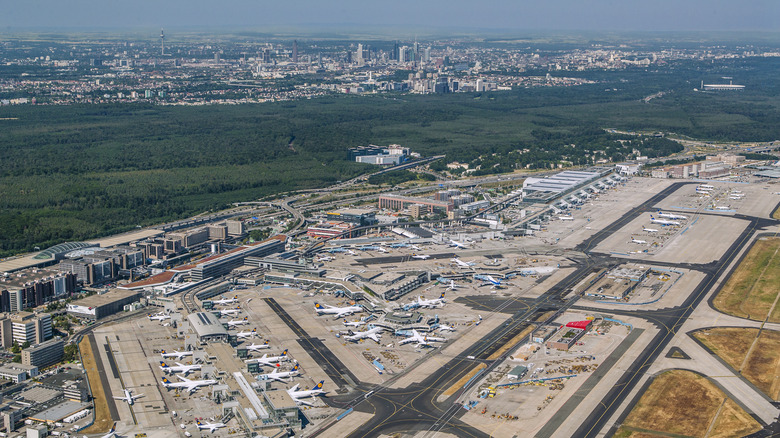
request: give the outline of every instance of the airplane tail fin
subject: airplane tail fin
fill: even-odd
[[[288,349],[286,349],[282,352],[281,357],[286,357],[288,353]]]
[[[324,384],[324,380],[321,380],[315,387],[314,389],[318,389],[316,390],[322,389]]]

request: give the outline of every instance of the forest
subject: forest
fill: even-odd
[[[665,71],[644,70],[588,73],[598,83],[566,88],[532,88],[498,92],[416,96],[412,95],[337,96],[309,100],[251,105],[194,107],[130,104],[75,106],[1,106],[0,112],[0,258],[70,240],[82,240],[183,217],[242,201],[299,189],[319,187],[376,170],[373,166],[346,161],[346,149],[361,145],[398,143],[424,155],[447,154],[437,167],[456,160],[479,169],[478,174],[623,160],[638,154],[653,157],[669,155],[679,150],[677,144],[664,138],[611,134],[606,129],[659,131],[699,139],[723,141],[764,141],[780,139],[780,94],[776,59],[742,61],[716,67],[696,64],[669,66]],[[748,86],[743,92],[705,93],[692,91],[701,77],[732,73]],[[642,98],[661,91],[666,95],[646,102]],[[392,183],[411,176],[402,174],[380,182]]]

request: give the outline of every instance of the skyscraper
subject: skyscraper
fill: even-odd
[[[358,44],[357,48],[356,57],[356,61],[358,64],[362,64],[363,62],[363,46],[362,44]]]
[[[164,29],[161,29],[161,35],[160,33],[161,43],[161,56],[164,56]]]
[[[299,59],[298,56],[298,45],[297,40],[294,40],[293,44],[292,53],[292,61],[295,63],[297,63]]]

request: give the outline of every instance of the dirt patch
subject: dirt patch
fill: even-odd
[[[624,431],[633,432],[629,435],[615,435],[632,437],[645,436],[652,436],[656,433],[703,437],[714,423],[711,434],[716,433],[720,436],[743,436],[736,431],[748,430],[755,431],[760,429],[760,424],[735,404],[730,405],[726,408],[720,408],[726,398],[725,394],[706,378],[688,371],[674,370],[662,374],[654,379],[624,422]],[[635,430],[647,435],[634,435]],[[725,411],[727,417],[721,418]]]
[[[442,395],[449,397],[459,390],[461,388],[482,369],[487,368],[487,364],[481,363],[475,367],[467,374],[460,379],[453,385],[443,392]]]
[[[780,331],[762,330],[758,338],[759,330],[755,328],[716,328],[695,332],[694,336],[713,352],[723,359],[726,363],[752,383],[773,400],[780,400],[780,351],[777,347],[780,343]]]
[[[84,434],[91,434],[104,433],[110,430],[113,423],[100,376],[96,363],[89,337],[85,335],[79,344],[80,353],[81,353],[83,366],[86,372],[93,398],[95,416],[95,420],[93,424],[79,433]]]
[[[731,399],[727,399],[708,437],[713,438],[741,437],[749,435],[759,430],[761,426],[757,426],[757,422]]]
[[[512,348],[513,348],[518,344],[525,338],[527,338],[532,331],[537,327],[533,326],[529,326],[511,339],[503,345],[488,357],[487,360],[493,360],[497,359],[502,355]],[[535,321],[544,321],[555,313],[551,311],[544,314],[536,318]]]
[[[780,238],[763,238],[757,240],[736,270],[730,277],[713,302],[716,308],[725,313],[740,317],[761,321],[768,317],[768,322],[780,322],[780,306],[775,304],[779,291],[776,284],[780,284]]]

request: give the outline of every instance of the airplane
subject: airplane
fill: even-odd
[[[655,219],[651,214],[651,223],[654,223],[659,224],[663,226],[667,226],[672,225],[679,226],[681,222],[667,220],[659,219]]]
[[[165,377],[162,378],[162,382],[163,386],[167,389],[174,388],[182,388],[186,390],[190,393],[194,392],[198,387],[203,386],[215,385],[218,381],[210,379],[200,380],[191,380],[181,376],[177,375],[178,378],[182,380],[181,382],[171,382]]]
[[[438,328],[436,328],[440,331],[456,331],[455,327],[450,325],[443,324],[439,324]]]
[[[238,301],[238,296],[236,295],[232,298],[225,299],[221,297],[221,299],[219,300],[212,301],[212,304],[219,305],[226,305],[239,302]]]
[[[429,346],[433,346],[430,342],[444,342],[447,340],[444,338],[424,336],[420,334],[420,333],[413,329],[412,331],[412,335],[410,335],[405,339],[399,342],[399,346],[407,343],[416,342],[416,347]]]
[[[413,254],[412,253],[411,258],[422,260],[425,260],[431,257],[429,256],[431,255],[423,255]]]
[[[501,279],[497,279],[489,275],[485,275],[487,276],[481,276],[478,278],[486,282],[482,284],[482,286],[491,285],[492,288],[499,288],[502,286],[501,281]]]
[[[241,311],[240,307],[238,307],[231,309],[219,310],[220,314],[220,317],[225,316],[233,316],[239,314]]]
[[[119,435],[116,434],[116,424],[115,422],[112,426],[112,427],[109,432],[101,437],[99,438],[115,438]]]
[[[701,191],[708,192],[714,190],[714,187],[710,186],[702,185],[698,186],[696,188],[697,191]]]
[[[473,262],[465,262],[457,258],[452,258],[454,259],[449,260],[454,263],[460,268],[470,268],[476,264]]]
[[[469,247],[470,243],[464,243],[453,240],[450,240],[450,242],[449,246],[454,246],[460,249],[465,249]]]
[[[658,229],[643,227],[643,231],[651,233],[655,233],[659,231]]]
[[[278,366],[280,362],[288,360],[288,350],[286,349],[278,356],[273,356],[269,357],[266,353],[260,358],[249,359],[245,361],[247,363],[256,362],[262,366]]]
[[[274,368],[271,373],[265,374],[261,374],[258,378],[264,378],[270,380],[282,381],[286,378],[291,378],[300,375],[299,368],[300,370],[300,365],[296,363],[294,367],[290,371],[284,372],[277,372],[277,368]]]
[[[199,370],[201,369],[201,365],[197,364],[189,365],[185,365],[178,362],[174,362],[177,366],[172,366],[163,361],[160,361],[160,369],[165,372],[170,374],[171,373],[182,372],[185,376],[189,374],[190,371]]]
[[[247,351],[256,351],[270,348],[269,341],[267,340],[262,344],[254,344],[254,342],[250,345],[246,347]]]
[[[334,260],[334,257],[326,255],[319,255],[317,261],[322,262],[326,262]]]
[[[455,280],[450,280],[450,283],[448,287],[447,286],[447,290],[449,290],[453,291],[457,290],[459,286],[453,281]]]
[[[631,239],[631,243],[642,244],[647,244],[647,241],[643,240],[636,239],[632,237]]]
[[[124,397],[119,397],[113,396],[114,399],[126,401],[129,405],[133,405],[136,398],[139,398],[143,396],[143,394],[132,395],[130,390],[126,389],[124,389]]]
[[[364,307],[356,305],[354,306],[341,307],[337,307],[321,304],[315,302],[315,310],[318,315],[327,314],[334,314],[336,319],[345,317],[354,313],[359,312],[364,312]]]
[[[244,332],[244,331],[239,332],[236,334],[237,338],[242,339],[246,339],[254,337],[257,333],[256,329],[255,327],[252,331],[248,331]]]
[[[231,320],[227,322],[229,328],[232,327],[236,326],[249,324],[248,319],[248,317],[244,317],[243,319],[237,320]]]
[[[348,255],[355,256],[357,255],[357,253],[351,250],[347,250],[344,252]]]
[[[166,320],[171,318],[171,316],[166,314],[162,312],[155,314],[149,314],[148,317],[149,320],[162,321]]]
[[[697,187],[701,188],[706,189],[714,189],[714,186],[706,184],[701,184]]]
[[[728,210],[731,208],[728,206],[715,206],[714,209],[717,210]]]
[[[658,212],[658,216],[661,217],[671,219],[675,219],[688,220],[687,216],[674,214],[672,213],[663,213],[663,212],[659,210]]]
[[[354,327],[356,328],[366,324],[366,322],[362,321],[362,320],[350,322],[346,319],[344,319],[343,324],[346,326],[350,327]]]
[[[417,307],[426,308],[443,307],[446,302],[445,299],[445,292],[441,292],[440,298],[428,300],[423,300],[422,297],[418,297],[418,299],[416,303]]]
[[[297,404],[302,404],[312,406],[312,403],[306,402],[299,399],[304,398],[313,397],[326,393],[322,389],[324,385],[324,380],[318,383],[313,389],[309,390],[298,390],[299,386],[298,384],[287,390],[288,393],[293,400]]]
[[[386,249],[382,247],[378,247],[377,250],[379,252],[383,253],[387,253],[390,252]]]
[[[366,331],[356,332],[350,336],[345,336],[344,339],[349,341],[356,342],[362,339],[371,339],[380,344],[380,334],[384,329],[381,327],[374,327]]]
[[[571,216],[559,216],[559,219],[562,221],[572,221],[575,219]]]
[[[216,430],[227,426],[223,423],[222,422],[212,423],[202,423],[198,420],[196,423],[199,430],[210,429],[208,430],[212,433]]]
[[[174,357],[178,360],[181,360],[183,357],[192,356],[194,352],[190,351],[180,352],[176,350],[175,351],[171,353],[167,353],[164,349],[163,351],[162,349],[161,354],[163,358],[170,358]]]

